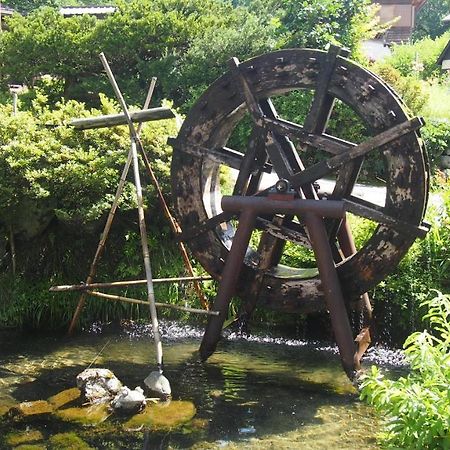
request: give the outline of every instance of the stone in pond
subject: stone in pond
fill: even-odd
[[[171,394],[171,388],[170,384],[168,380],[161,372],[157,371],[152,371],[144,380],[145,385],[152,391],[164,398],[168,398]]]
[[[44,438],[41,432],[37,430],[28,430],[21,432],[11,432],[7,434],[6,439],[6,443],[11,446],[17,446],[21,444],[27,444],[43,440]]]
[[[55,412],[55,416],[65,421],[77,423],[84,426],[95,426],[101,423],[107,419],[111,414],[111,412],[107,404],[101,403],[85,407],[77,407],[62,409],[60,409]]]
[[[193,403],[188,401],[168,401],[168,402],[153,404],[147,404],[143,411],[133,417],[124,424],[125,429],[130,430],[138,430],[142,428],[146,428],[154,430],[169,430],[180,426],[190,421],[196,415],[196,409]]]
[[[138,387],[131,391],[128,387],[123,387],[111,403],[111,406],[115,409],[125,411],[133,411],[135,412],[141,409],[146,404],[146,400],[142,388]]]
[[[122,384],[113,373],[113,372],[108,369],[100,368],[90,368],[92,369],[87,369],[77,375],[77,386],[81,391],[84,398],[91,403],[95,403],[108,402],[117,395],[123,386]]]
[[[93,447],[90,446],[84,441],[74,433],[63,433],[52,436],[49,440],[52,450],[93,450]]]
[[[54,409],[52,405],[48,402],[44,400],[37,400],[39,401],[24,402],[17,405],[11,408],[7,414],[11,417],[23,417],[36,416],[48,414],[52,413]]]
[[[80,398],[81,394],[80,389],[76,388],[72,388],[63,391],[49,398],[48,401],[52,406],[53,404],[54,409],[58,409],[65,405],[66,405]]]

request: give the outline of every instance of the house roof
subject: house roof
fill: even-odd
[[[112,6],[93,6],[89,7],[64,7],[60,8],[59,13],[66,17],[84,15],[103,16],[114,13],[116,11],[116,7]]]
[[[446,16],[442,19],[442,22],[446,23],[450,23],[450,14]]]
[[[446,60],[450,59],[450,39],[449,41],[441,54],[438,59],[437,62],[438,65],[442,65],[443,61]]]

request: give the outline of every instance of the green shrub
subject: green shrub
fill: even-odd
[[[363,377],[361,388],[361,398],[375,406],[385,420],[385,431],[381,437],[382,442],[390,448],[415,449],[450,449],[450,425],[449,421],[450,399],[448,388],[450,381],[450,296],[438,292],[435,297],[422,303],[429,311],[423,318],[428,322],[429,330],[414,333],[406,339],[404,346],[406,356],[410,366],[410,373],[396,380],[387,379],[375,366],[370,373]]]
[[[425,142],[432,174],[436,168],[439,168],[440,160],[441,155],[447,150],[450,149],[450,120],[436,120],[428,119],[425,126],[420,131]]]

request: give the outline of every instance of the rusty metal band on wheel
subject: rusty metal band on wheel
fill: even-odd
[[[230,135],[247,110],[243,93],[232,74],[228,72],[213,83],[198,100],[186,118],[174,146],[171,174],[173,199],[176,213],[183,232],[188,234],[210,218],[220,213],[219,163],[212,157],[194,155],[192,148],[216,149],[225,146]],[[398,138],[383,148],[387,189],[384,212],[397,219],[419,227],[426,207],[428,187],[428,169],[423,146],[417,133],[412,132]],[[408,116],[403,105],[393,91],[374,74],[343,57],[337,55],[335,67],[326,88],[328,94],[344,103],[354,110],[372,134],[376,135],[408,120]],[[291,49],[266,54],[241,63],[240,68],[259,101],[299,89],[315,90],[328,52],[303,49]],[[355,298],[373,287],[393,270],[414,241],[414,236],[380,224],[366,243],[357,253],[338,264],[337,269],[346,298]],[[265,274],[259,301],[260,305],[292,312],[308,312],[323,309],[324,305],[318,276],[307,279],[279,276],[275,269]],[[220,277],[233,234],[233,228],[229,222],[199,233],[193,233],[187,244],[194,255],[208,272],[216,278]],[[333,193],[333,199],[346,198],[344,187],[354,168],[350,162],[336,172],[336,187]],[[249,249],[242,278],[250,283],[257,271],[256,254]]]

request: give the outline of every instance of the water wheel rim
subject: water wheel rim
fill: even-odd
[[[206,153],[199,156],[193,154],[192,148],[217,148],[223,146],[246,108],[245,100],[229,71],[213,83],[199,99],[189,113],[181,129],[175,144],[171,171],[175,210],[184,233],[194,230],[211,217],[220,213],[219,205],[220,193],[217,188],[218,163]],[[420,225],[426,205],[428,189],[428,170],[423,144],[416,133],[409,133],[392,142],[384,151],[388,177],[384,212],[413,226]],[[369,71],[341,56],[337,56],[335,69],[327,86],[327,93],[353,108],[376,135],[409,119],[404,106],[389,87]],[[296,89],[314,89],[321,69],[326,63],[327,53],[316,50],[294,49],[275,52],[254,58],[242,63],[242,69],[246,74],[259,100]],[[384,225],[379,225],[372,236],[354,256],[338,264],[337,268],[346,296],[351,299],[368,290],[385,277],[405,254],[415,237]],[[319,278],[302,279],[278,277],[274,272],[265,275],[260,302],[268,306],[290,310],[316,310],[323,307]],[[231,236],[228,225],[223,225],[192,236],[187,242],[194,255],[212,276],[219,277],[230,245]],[[251,280],[258,266],[250,252],[247,259],[243,279]],[[339,189],[339,181],[348,178],[350,166],[338,173],[338,182],[334,195],[338,198],[343,193]]]

